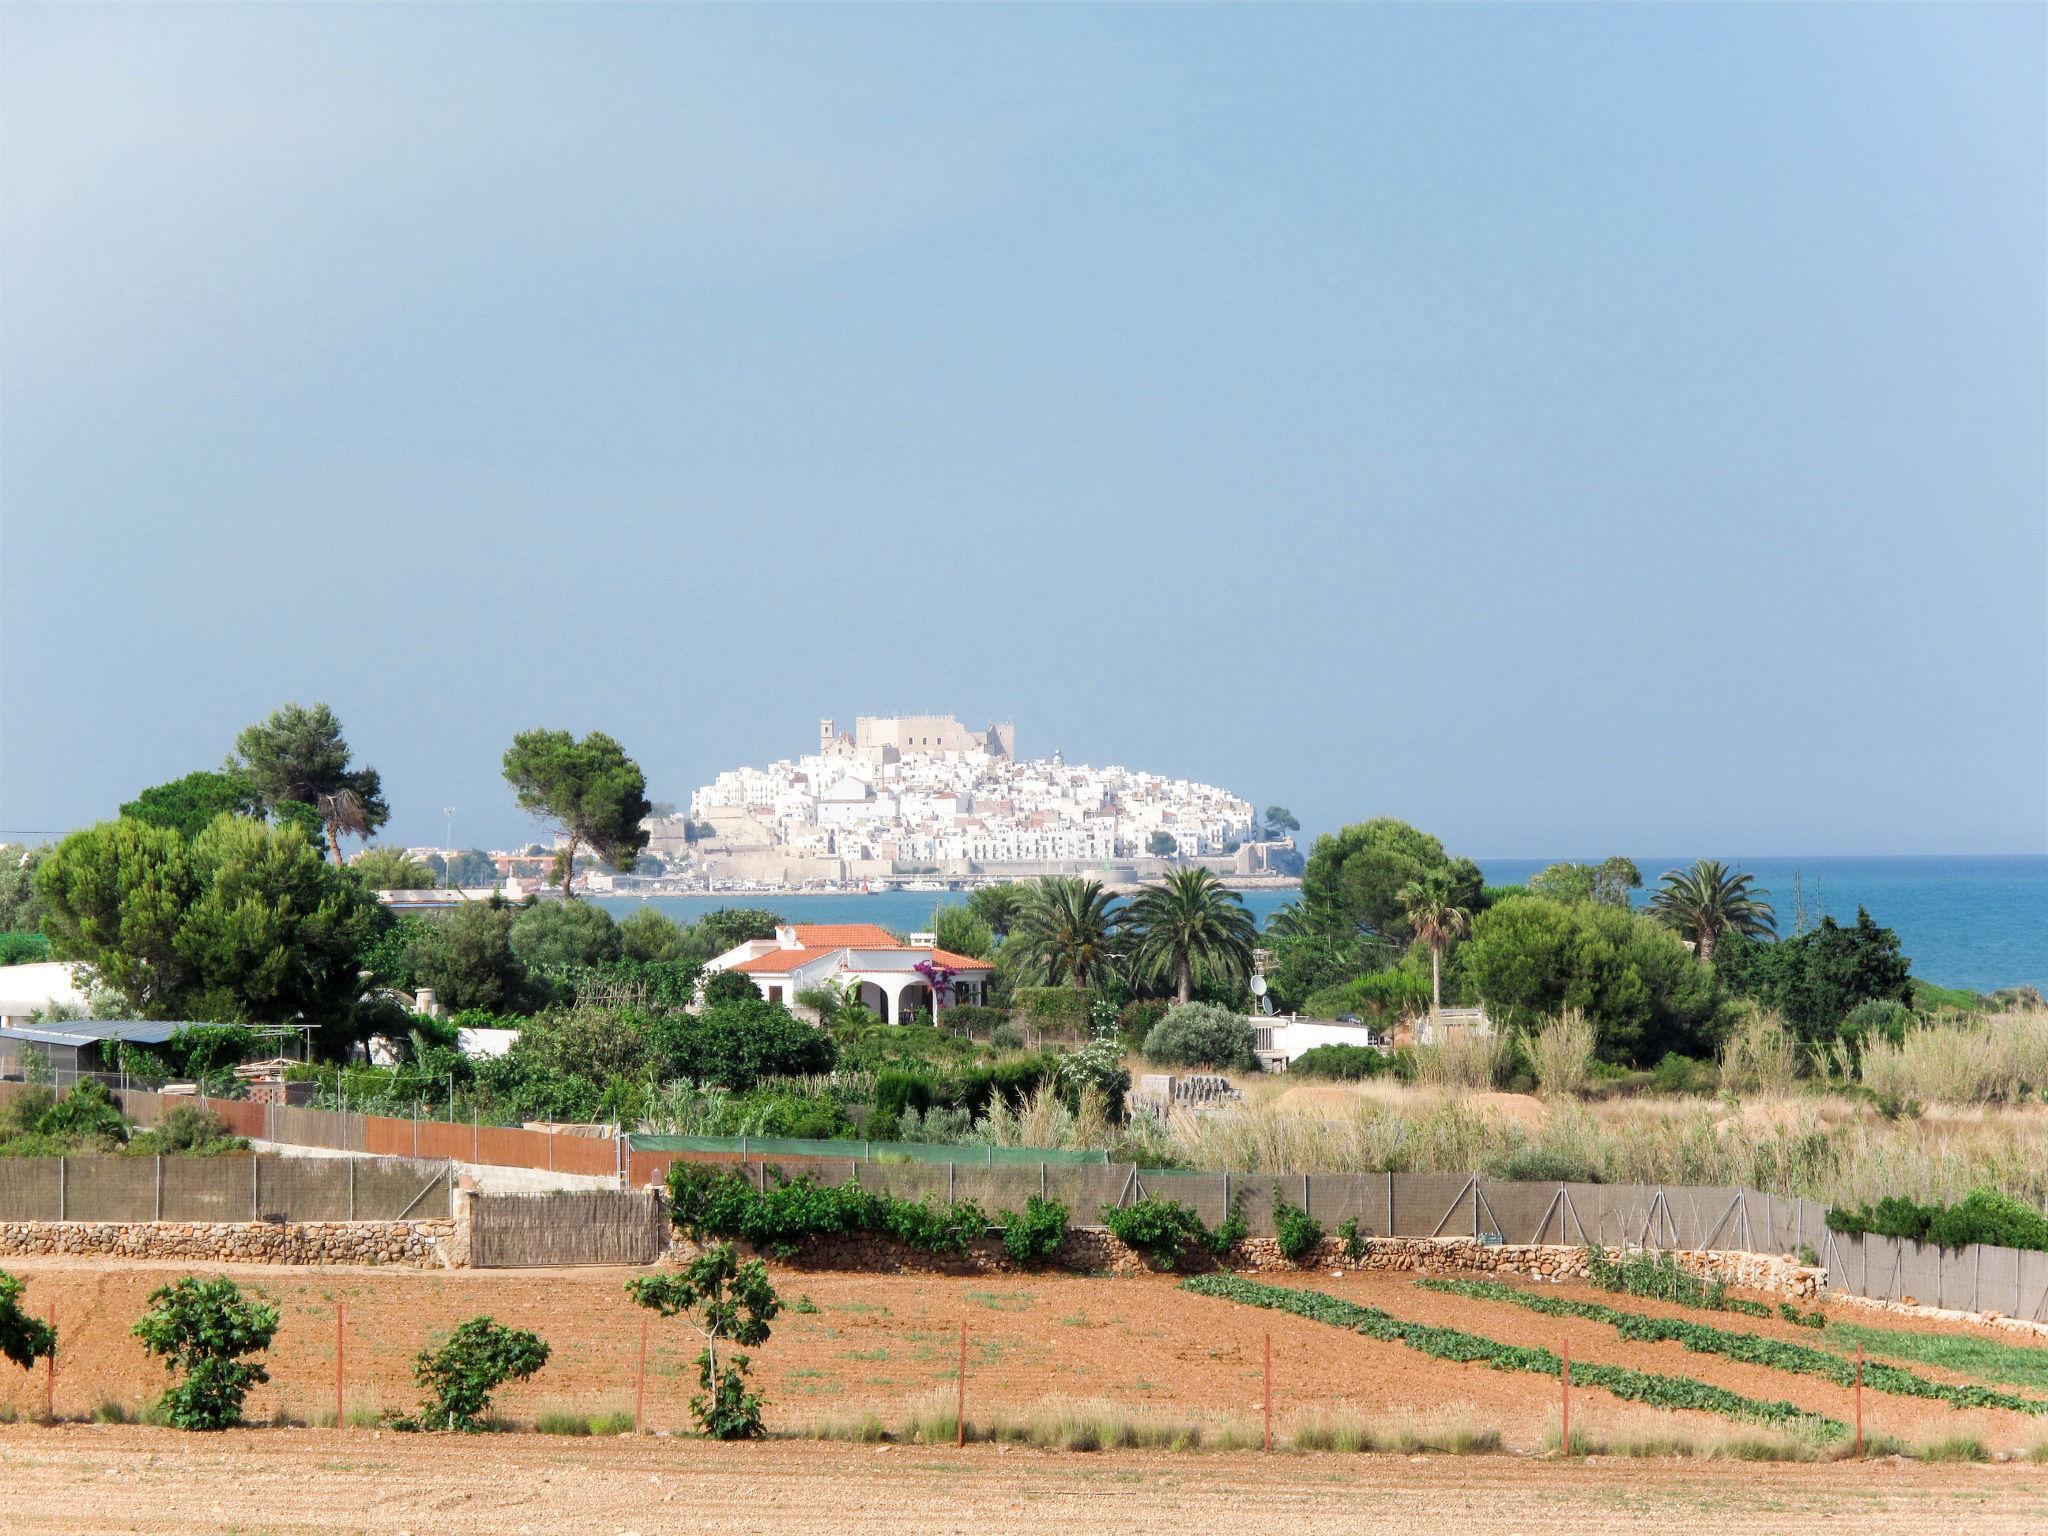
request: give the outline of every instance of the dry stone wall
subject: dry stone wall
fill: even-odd
[[[382,1265],[421,1269],[456,1267],[466,1263],[466,1237],[453,1219],[409,1221],[288,1223],[74,1222],[0,1222],[0,1257],[92,1257],[208,1263],[288,1265]]]

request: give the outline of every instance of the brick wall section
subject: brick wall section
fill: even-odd
[[[0,1257],[71,1256],[209,1263],[296,1265],[378,1265],[437,1270],[466,1263],[466,1237],[453,1219],[415,1221],[306,1223],[0,1222]]]

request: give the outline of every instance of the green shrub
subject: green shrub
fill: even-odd
[[[1276,1197],[1273,1208],[1273,1218],[1277,1243],[1281,1253],[1289,1262],[1299,1265],[1315,1256],[1324,1236],[1324,1226],[1301,1208]]]
[[[475,1316],[458,1325],[439,1349],[423,1350],[415,1359],[414,1380],[426,1394],[419,1413],[408,1427],[474,1433],[487,1428],[485,1416],[493,1392],[508,1381],[528,1379],[545,1365],[550,1355],[549,1346],[535,1333],[498,1324],[488,1316]]]
[[[1088,988],[1070,987],[1019,987],[1013,994],[1014,1016],[1017,1021],[1041,1032],[1085,1036],[1089,1034],[1095,993]]]
[[[245,1358],[268,1348],[279,1324],[278,1310],[264,1302],[246,1300],[233,1280],[202,1280],[188,1277],[149,1295],[150,1310],[131,1329],[148,1353],[162,1358],[168,1370],[185,1372],[185,1381],[167,1390],[158,1405],[164,1420],[176,1429],[213,1430],[238,1425],[247,1390],[269,1379],[263,1365]]]
[[[1023,1213],[1005,1213],[1003,1242],[1006,1253],[1015,1262],[1026,1265],[1036,1265],[1054,1259],[1067,1238],[1070,1212],[1065,1204],[1037,1195],[1028,1196]]]
[[[707,1436],[719,1440],[758,1438],[763,1432],[760,1395],[746,1391],[745,1376],[751,1357],[733,1351],[720,1364],[719,1346],[723,1341],[753,1349],[767,1340],[782,1305],[760,1260],[739,1261],[731,1243],[721,1243],[692,1259],[682,1271],[637,1277],[626,1284],[636,1302],[667,1318],[682,1316],[704,1336],[705,1347],[698,1357],[700,1393],[690,1401],[691,1412]]]
[[[192,1104],[179,1104],[172,1108],[157,1126],[137,1134],[129,1144],[128,1151],[141,1155],[211,1156],[248,1151],[251,1143],[245,1138],[232,1134],[215,1111]]]
[[[1142,1050],[1146,1060],[1155,1064],[1251,1070],[1257,1067],[1253,1026],[1246,1016],[1213,1004],[1196,1002],[1175,1006],[1149,1031]]]
[[[721,1003],[756,1001],[761,1000],[761,994],[747,974],[729,969],[713,973],[704,979],[702,986],[703,1000],[706,1009]]]
[[[0,1272],[0,1353],[25,1370],[30,1369],[37,1359],[52,1354],[57,1343],[54,1325],[25,1313],[20,1304],[24,1283],[11,1274]]]
[[[1790,1303],[1781,1301],[1777,1308],[1778,1315],[1785,1321],[1801,1327],[1812,1329],[1824,1329],[1828,1323],[1825,1313],[1818,1309],[1803,1311]]]
[[[1176,1201],[1146,1197],[1125,1206],[1104,1205],[1100,1212],[1103,1223],[1120,1242],[1144,1255],[1156,1268],[1170,1271],[1176,1269],[1188,1252],[1212,1247],[1213,1236],[1198,1214],[1190,1207]]]
[[[941,1019],[946,1028],[976,1039],[991,1038],[996,1030],[1010,1023],[1011,1018],[1010,1009],[974,1004],[957,1004],[942,1010]]]
[[[1165,1015],[1169,1007],[1165,1001],[1154,999],[1136,999],[1127,1003],[1119,1010],[1117,1018],[1117,1032],[1119,1041],[1127,1052],[1141,1052],[1144,1042],[1151,1030]]]
[[[50,954],[50,943],[48,937],[40,933],[0,932],[0,967],[48,961]]]
[[[987,1233],[988,1219],[976,1202],[905,1201],[849,1183],[837,1186],[820,1185],[809,1173],[790,1179],[774,1169],[775,1184],[759,1192],[738,1172],[691,1164],[674,1164],[668,1174],[672,1223],[691,1238],[739,1239],[783,1259],[795,1256],[804,1242],[817,1237],[863,1233],[885,1236],[919,1251],[938,1254],[966,1252],[972,1240]]]
[[[1370,1079],[1389,1069],[1387,1054],[1369,1047],[1334,1043],[1312,1047],[1293,1060],[1288,1067],[1289,1074],[1345,1081]]]
[[[1354,1262],[1362,1259],[1367,1253],[1367,1240],[1360,1230],[1357,1217],[1349,1217],[1339,1226],[1338,1235],[1342,1243],[1345,1257]]]
[[[837,1049],[830,1035],[796,1018],[780,1004],[767,1002],[750,991],[747,999],[710,1001],[698,1015],[667,1013],[639,1018],[633,1026],[644,1046],[647,1058],[661,1080],[683,1079],[744,1092],[769,1077],[817,1074],[831,1071],[837,1062]]]
[[[2026,1204],[1986,1186],[1975,1190],[1953,1206],[1920,1204],[1901,1196],[1888,1197],[1871,1206],[1830,1208],[1825,1220],[1831,1230],[1852,1234],[1871,1234],[1952,1248],[1978,1244],[2048,1252],[2048,1217]]]

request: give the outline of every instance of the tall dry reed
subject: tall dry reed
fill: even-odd
[[[2048,1089],[2048,1011],[2032,1010],[1991,1016],[1956,1027],[1923,1027],[1910,1030],[1897,1045],[1881,1040],[1869,1042],[1863,1049],[1859,1073],[1862,1083],[1877,1093],[1894,1099],[1953,1104],[2016,1104],[2029,1097],[2040,1099]]]
[[[1594,1028],[1579,1009],[1568,1009],[1527,1036],[1527,1049],[1540,1090],[1548,1096],[1575,1096],[1583,1093],[1592,1081],[1596,1042]]]
[[[1793,1090],[1803,1063],[1802,1049],[1775,1014],[1752,1007],[1746,1010],[1726,1037],[1720,1052],[1720,1086],[1725,1094],[1784,1094]]]

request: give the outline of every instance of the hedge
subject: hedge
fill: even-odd
[[[1379,1309],[1352,1304],[1320,1292],[1270,1286],[1227,1275],[1204,1275],[1184,1281],[1181,1288],[1196,1294],[1284,1311],[1387,1342],[1398,1343],[1435,1358],[1559,1377],[1562,1361],[1547,1349],[1505,1344],[1463,1331],[1403,1321]],[[1612,1365],[1580,1362],[1571,1369],[1574,1384],[1600,1387],[1616,1396],[1662,1408],[1699,1410],[1749,1422],[1807,1427],[1835,1437],[1847,1432],[1845,1424],[1788,1402],[1753,1399],[1689,1378],[1659,1375]]]

